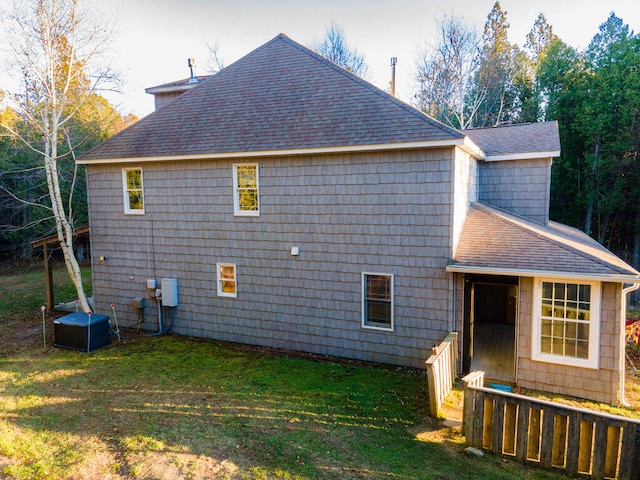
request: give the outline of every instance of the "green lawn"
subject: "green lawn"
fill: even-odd
[[[175,336],[132,338],[125,343],[115,342],[90,354],[42,346],[40,298],[27,301],[20,285],[30,284],[35,291],[39,279],[36,271],[18,275],[5,275],[0,282],[0,423],[0,479],[208,479],[212,478],[255,479],[463,479],[562,478],[551,474],[531,469],[488,455],[481,459],[465,456],[461,435],[426,417],[426,375],[412,370],[320,360],[221,343]]]

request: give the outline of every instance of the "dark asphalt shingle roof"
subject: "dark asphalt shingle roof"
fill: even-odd
[[[640,279],[640,273],[631,267],[581,231],[555,222],[550,222],[546,226],[480,203],[472,203],[466,218],[461,235],[451,266],[461,270],[480,268],[509,271],[547,272],[564,273],[569,275],[628,276],[629,280]]]
[[[463,139],[462,133],[427,116],[281,34],[215,75],[208,78],[164,107],[154,112],[84,155],[81,161],[89,163],[93,160],[108,159],[272,151],[351,146],[381,145],[439,140],[449,141]]]
[[[468,129],[461,131],[466,135],[489,156],[493,156],[539,152],[560,152],[560,142],[557,121],[549,122],[527,123],[487,128]]]

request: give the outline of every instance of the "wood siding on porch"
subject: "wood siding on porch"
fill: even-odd
[[[601,313],[601,328],[599,358],[600,365],[598,369],[581,368],[536,361],[531,360],[531,329],[534,279],[522,277],[520,287],[520,305],[518,357],[518,385],[522,387],[592,399],[604,403],[615,404],[618,400],[620,371],[618,364],[620,356],[620,332],[621,290],[619,284],[603,283],[602,288]]]

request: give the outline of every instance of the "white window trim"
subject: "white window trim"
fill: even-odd
[[[599,369],[600,339],[601,311],[601,282],[584,281],[572,279],[544,278],[535,278],[534,282],[534,296],[532,318],[532,360],[537,361],[593,369]],[[589,351],[587,359],[581,359],[544,353],[541,352],[541,340],[540,336],[541,322],[542,292],[542,282],[564,283],[569,284],[591,285],[591,291],[589,333]]]
[[[361,279],[361,288],[362,292],[361,301],[361,327],[364,329],[374,330],[388,332],[393,332],[395,325],[395,314],[394,281],[394,275],[389,273],[367,272],[362,272]],[[366,324],[366,275],[375,275],[388,277],[390,278],[391,316],[391,322],[390,327],[381,327],[369,325]]]
[[[217,281],[217,295],[221,297],[237,298],[237,292],[238,288],[237,279],[237,269],[236,264],[228,263],[216,263]],[[222,267],[233,267],[234,275],[233,280],[235,285],[235,292],[233,293],[224,292],[222,289],[222,285],[221,270]]]
[[[261,204],[259,182],[259,165],[256,163],[244,163],[242,164],[233,164],[233,179],[234,211],[234,216],[260,216],[260,208]],[[239,197],[238,180],[237,169],[241,166],[255,166],[256,170],[256,189],[258,193],[258,209],[255,211],[240,210]]]
[[[122,168],[122,183],[123,193],[124,213],[128,215],[144,215],[145,213],[144,183],[144,177],[143,170],[140,166],[140,168]],[[132,171],[137,171],[138,169],[141,173],[141,181],[142,201],[143,209],[131,209],[130,206],[129,191],[127,187],[127,172]]]

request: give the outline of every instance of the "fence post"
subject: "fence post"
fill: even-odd
[[[465,376],[462,380],[464,385],[463,402],[463,414],[462,433],[466,438],[467,445],[473,444],[473,428],[474,406],[474,402],[475,394],[473,390],[469,389],[470,386],[483,386],[484,382],[484,372],[478,371],[474,371]],[[466,431],[468,427],[470,431]]]
[[[438,411],[438,403],[437,399],[438,395],[436,384],[436,375],[433,363],[427,363],[427,367],[428,387],[429,400],[430,416],[436,418]]]

